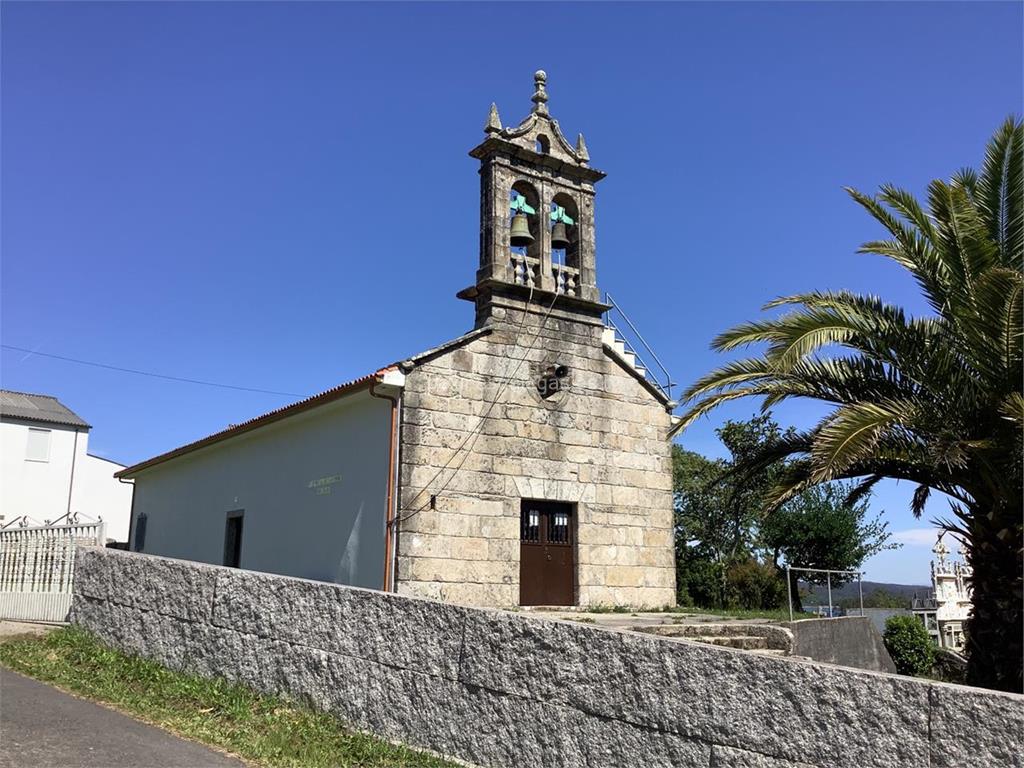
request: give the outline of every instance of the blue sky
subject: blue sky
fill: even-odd
[[[870,191],[891,180],[919,194],[930,179],[979,163],[986,140],[1003,118],[1022,109],[1022,4],[1016,3],[519,4],[5,3],[2,7],[2,251],[2,343],[142,370],[304,395],[332,386],[466,331],[472,325],[472,307],[453,296],[473,279],[477,256],[478,178],[467,151],[480,141],[488,107],[495,100],[506,125],[526,116],[535,68],[548,70],[551,111],[569,136],[584,131],[594,166],[608,172],[597,200],[599,286],[615,295],[683,385],[722,361],[707,342],[729,325],[748,319],[771,297],[812,288],[844,288],[876,294],[925,312],[911,282],[894,266],[854,250],[879,231],[840,189],[846,184]],[[96,426],[89,442],[94,453],[132,463],[293,400],[120,374],[5,350],[0,358],[3,387],[54,394]],[[872,499],[908,546],[867,563],[868,579],[925,583],[931,536],[905,509],[911,488],[889,484]],[[689,449],[719,454],[714,430],[724,419],[750,416],[756,403],[734,405],[688,431],[680,441]],[[794,405],[776,412],[782,422],[805,425],[812,413]]]

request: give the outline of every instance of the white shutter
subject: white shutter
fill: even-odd
[[[29,428],[25,459],[29,461],[45,462],[49,461],[50,450],[51,430],[35,428]]]

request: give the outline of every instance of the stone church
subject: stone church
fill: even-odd
[[[620,605],[656,607],[675,604],[670,445],[668,438],[674,404],[603,320],[609,305],[601,301],[596,272],[595,185],[606,175],[592,167],[582,135],[571,145],[549,113],[545,73],[537,71],[530,115],[515,127],[505,128],[492,104],[483,141],[469,153],[480,163],[480,252],[474,284],[456,294],[474,305],[475,329],[451,341],[350,382],[125,469],[118,476],[134,481],[131,547],[138,551],[337,582],[473,605]]]

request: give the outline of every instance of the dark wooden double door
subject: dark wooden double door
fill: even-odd
[[[554,502],[523,500],[521,508],[520,594],[520,605],[574,605],[575,549],[575,523],[572,505]]]

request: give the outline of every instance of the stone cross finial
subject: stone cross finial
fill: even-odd
[[[495,103],[491,103],[488,119],[484,131],[488,134],[501,132],[502,128],[497,108]]]
[[[548,96],[546,92],[546,82],[547,76],[545,70],[538,70],[534,73],[535,91],[531,99],[535,105],[532,111],[539,114],[546,115],[548,110],[546,104],[548,100]]]

